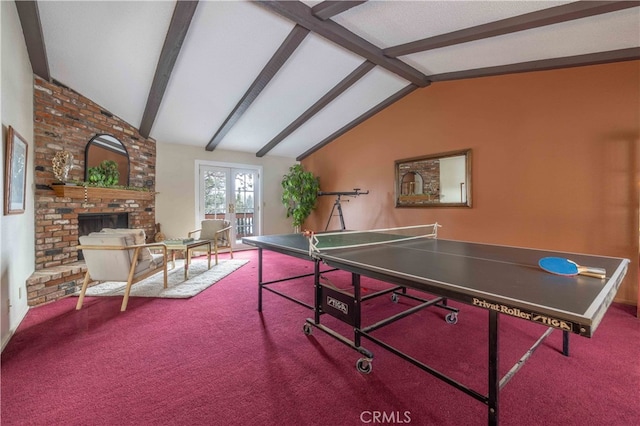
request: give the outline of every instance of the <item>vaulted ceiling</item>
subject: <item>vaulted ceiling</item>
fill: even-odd
[[[208,150],[221,149],[289,157],[304,158],[414,90],[450,80],[640,59],[640,1],[520,1],[163,1],[16,1],[34,73],[45,79],[58,82],[82,94],[159,142],[198,146]]]

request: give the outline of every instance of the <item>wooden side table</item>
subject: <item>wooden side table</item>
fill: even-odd
[[[191,252],[193,248],[204,246],[207,246],[208,269],[212,268],[211,267],[211,241],[207,240],[195,240],[190,242],[182,244],[173,242],[169,243],[165,243],[169,254],[170,254],[172,262],[172,268],[175,268],[175,255],[177,251],[183,252],[185,259],[184,270],[184,274],[185,280],[188,279],[189,270],[189,266],[191,262]]]

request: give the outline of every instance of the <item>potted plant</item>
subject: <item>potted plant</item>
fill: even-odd
[[[108,187],[115,186],[119,180],[118,164],[112,160],[104,160],[99,165],[88,169],[88,180],[90,184],[97,186]]]
[[[283,178],[281,183],[283,190],[282,201],[287,210],[287,217],[292,217],[295,232],[299,232],[301,226],[316,206],[317,195],[319,190],[319,178],[315,177],[311,172],[305,171],[301,164],[297,164],[290,167],[288,172]]]

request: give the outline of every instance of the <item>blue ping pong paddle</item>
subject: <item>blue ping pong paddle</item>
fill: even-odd
[[[602,279],[606,277],[606,269],[582,266],[568,259],[557,257],[544,257],[539,260],[539,266],[544,270],[551,273],[559,275],[568,276],[582,275],[594,277]]]

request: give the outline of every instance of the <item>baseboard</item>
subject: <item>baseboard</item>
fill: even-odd
[[[30,308],[28,307],[23,313],[15,325],[15,326],[10,329],[7,335],[3,336],[3,340],[2,338],[0,353],[4,351],[5,348],[13,336],[15,332],[21,323],[25,318]]]
[[[637,301],[633,300],[628,300],[624,298],[620,298],[616,297],[613,301],[614,303],[618,303],[626,305],[637,306]]]
[[[10,330],[8,334],[5,336],[4,337],[2,341],[2,344],[0,352],[3,352],[6,346],[10,340],[14,333],[14,330]]]

